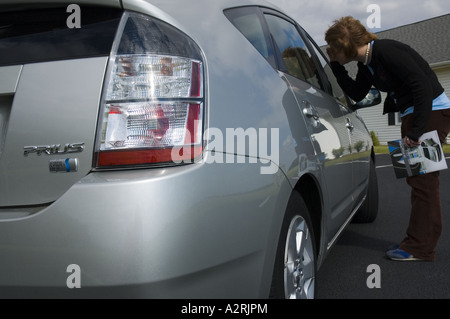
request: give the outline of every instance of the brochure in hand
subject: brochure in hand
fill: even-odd
[[[396,177],[399,178],[424,174],[435,171],[447,169],[447,163],[438,136],[437,131],[432,131],[424,134],[420,137],[421,143],[419,146],[409,148],[404,146],[403,139],[399,140],[389,141],[388,146]]]

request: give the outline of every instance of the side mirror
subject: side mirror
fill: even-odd
[[[381,103],[382,99],[381,98],[381,93],[378,89],[372,88],[370,90],[364,99],[354,104],[353,107],[354,109],[358,109],[373,106]]]

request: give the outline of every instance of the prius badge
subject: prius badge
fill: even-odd
[[[66,144],[63,146],[60,144],[51,145],[29,146],[24,146],[24,156],[28,156],[30,154],[35,153],[39,156],[43,154],[48,155],[57,155],[83,152],[85,143],[72,143],[70,144]]]

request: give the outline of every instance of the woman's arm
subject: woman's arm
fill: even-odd
[[[360,63],[358,63],[358,72],[355,80],[350,77],[345,67],[336,61],[330,62],[331,68],[340,86],[347,95],[352,99],[357,102],[358,102],[365,98],[367,94],[372,86],[371,76],[368,69]]]

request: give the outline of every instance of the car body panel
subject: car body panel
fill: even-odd
[[[204,285],[217,284],[216,296],[226,296],[239,279],[241,288],[234,292],[235,296],[263,297],[268,288],[258,284],[258,279],[266,270],[269,274],[272,264],[266,250],[266,245],[274,245],[277,239],[265,237],[279,217],[273,213],[285,209],[277,206],[285,202],[289,191],[287,184],[278,186],[274,181],[281,173],[270,175],[260,175],[258,165],[238,164],[204,164],[165,169],[94,173],[83,178],[55,202],[34,215],[18,219],[0,221],[0,238],[2,256],[0,286],[7,288],[11,286],[44,288],[48,287],[66,289],[67,267],[72,264],[79,264],[82,274],[82,289],[107,286],[114,287],[153,284],[163,288],[163,282],[170,282],[179,278],[183,283],[178,286],[180,290],[169,292],[171,297],[207,297]],[[161,296],[159,291],[149,289],[142,297]],[[242,272],[238,260],[243,260],[247,270]],[[176,196],[176,200],[170,200],[167,196],[168,191]],[[243,183],[239,176],[248,176],[247,182]],[[260,185],[259,189],[254,188],[255,181]]]
[[[373,143],[371,139],[367,134],[368,130],[357,111],[352,112],[345,108],[344,110],[344,114],[346,118],[346,122],[351,125],[351,129],[348,131],[350,136],[352,149],[353,173],[353,182],[352,187],[354,190],[353,198],[355,205],[362,201],[368,186],[367,172],[370,168],[371,154]]]
[[[92,153],[97,122],[98,107],[107,58],[82,59],[30,64],[23,66],[11,109],[3,152],[0,161],[0,206],[37,205],[54,201],[60,196],[72,185],[89,172],[92,167]],[[52,173],[49,168],[50,160],[70,158],[78,158],[79,163],[78,172],[62,173]],[[28,146],[51,146],[56,144],[56,154],[36,153],[24,154],[24,148]],[[63,153],[66,144],[84,143],[84,151],[77,153]]]
[[[316,153],[321,155],[322,161],[322,169],[323,187],[327,189],[328,202],[330,213],[326,214],[329,219],[327,231],[334,235],[349,216],[352,211],[353,206],[352,191],[352,179],[353,171],[351,157],[344,157],[340,160],[334,158],[333,151],[339,148],[347,149],[350,142],[347,130],[345,126],[345,119],[336,102],[325,94],[305,83],[291,77],[291,82],[299,104],[301,109],[311,107],[317,111],[318,117],[318,121],[311,118],[306,119],[308,129],[315,142],[314,145]],[[311,123],[315,121],[319,123]]]

